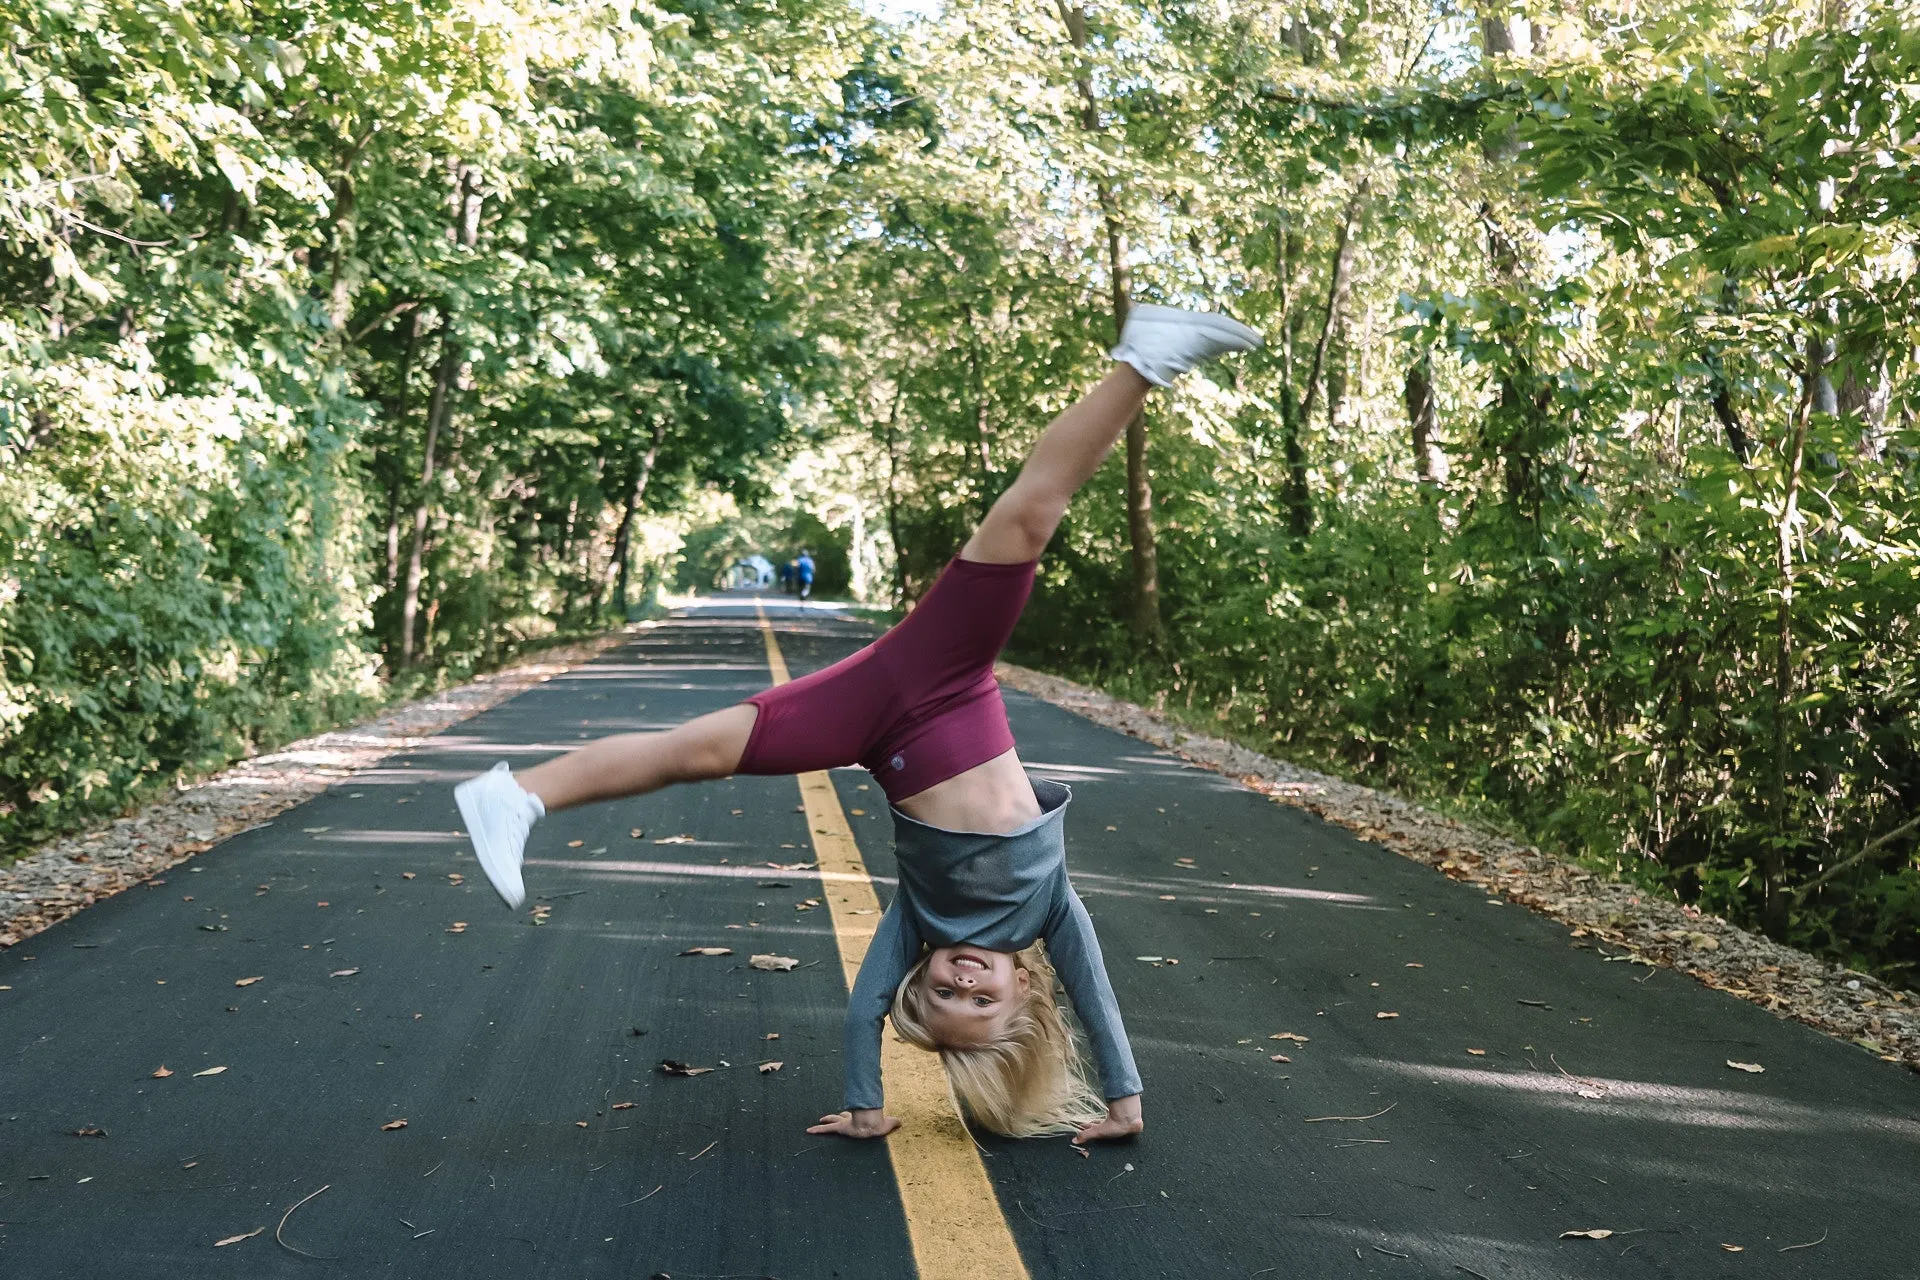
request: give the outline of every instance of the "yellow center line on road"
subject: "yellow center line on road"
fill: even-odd
[[[944,1072],[937,1057],[898,1040],[889,1030],[882,1035],[882,1064],[889,1113],[900,1117],[903,1126],[887,1139],[920,1280],[1028,1280],[1025,1267],[973,1141],[953,1108]],[[879,920],[880,903],[828,774],[822,771],[797,776],[807,821],[834,928],[844,979],[850,991]],[[755,605],[774,685],[791,679],[771,624],[757,599]]]

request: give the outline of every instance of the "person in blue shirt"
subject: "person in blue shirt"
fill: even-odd
[[[803,549],[795,564],[795,568],[799,597],[804,600],[810,597],[815,575],[815,563],[809,550]]]

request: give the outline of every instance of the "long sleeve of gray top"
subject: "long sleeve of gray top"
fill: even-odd
[[[843,1033],[844,1105],[851,1110],[882,1108],[884,1099],[880,1067],[882,1029],[896,989],[920,954],[921,936],[908,917],[901,895],[897,894],[881,920],[867,950],[850,997]]]
[[[1049,915],[1045,937],[1049,956],[1088,1038],[1105,1096],[1108,1101],[1141,1093],[1142,1086],[1116,999],[1105,968],[1101,949],[1089,915],[1063,870],[1058,877],[1053,908]]]

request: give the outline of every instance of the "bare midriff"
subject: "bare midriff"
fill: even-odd
[[[1042,811],[1015,749],[1005,752],[895,803],[900,811],[920,822],[949,830],[997,834],[1011,833],[1040,816]]]

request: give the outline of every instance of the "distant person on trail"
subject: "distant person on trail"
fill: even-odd
[[[899,889],[878,924],[849,999],[844,1042],[845,1110],[823,1117],[808,1133],[879,1138],[899,1126],[885,1111],[879,1067],[882,1026],[889,1015],[902,1038],[940,1054],[957,1098],[976,1122],[1009,1137],[1073,1132],[1075,1144],[1136,1134],[1143,1128],[1140,1081],[1091,920],[1066,875],[1064,829],[1068,787],[1024,772],[992,668],[1029,598],[1039,559],[1077,490],[1089,479],[1149,394],[1210,357],[1259,346],[1259,335],[1224,316],[1143,305],[1133,308],[1113,357],[1118,363],[1090,393],[1051,422],[1020,473],[914,610],[878,640],[840,662],[664,732],[614,735],[515,775],[504,762],[455,789],[480,865],[509,907],[523,902],[522,855],[532,825],[548,811],[732,775],[787,775],[859,764],[869,770],[892,803]],[[1098,1093],[1061,1009],[1055,980],[1080,1015],[1097,1069]]]
[[[795,571],[799,598],[804,600],[810,597],[815,575],[815,563],[809,550],[803,549],[795,564]]]
[[[791,592],[794,572],[794,565],[792,561],[782,562],[779,568],[779,581],[781,593],[785,594]]]

